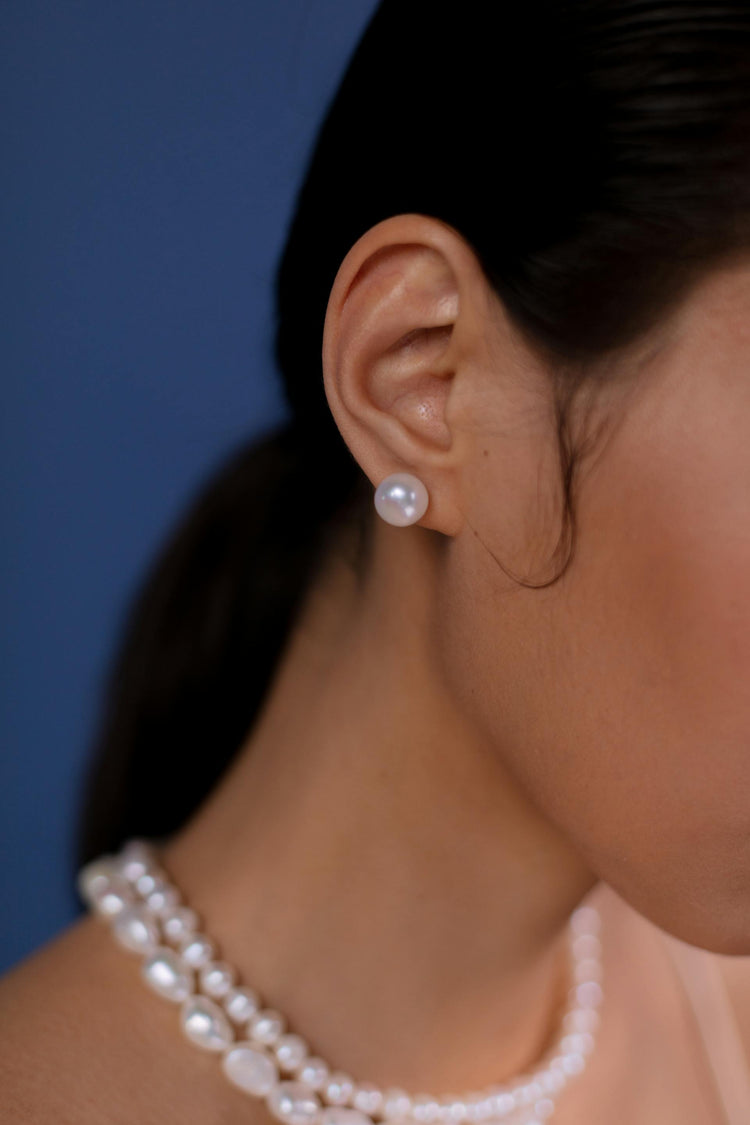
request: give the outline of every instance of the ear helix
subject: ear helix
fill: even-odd
[[[413,474],[405,472],[397,472],[388,476],[380,483],[375,492],[374,499],[375,508],[384,521],[395,526],[406,526],[417,522],[424,514],[428,506],[429,499],[427,490],[423,482]]]

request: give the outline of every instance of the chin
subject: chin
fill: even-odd
[[[657,910],[640,911],[657,926],[684,942],[710,952],[730,956],[750,956],[750,888],[741,894],[736,892],[731,896],[712,896],[707,901],[698,896],[687,897],[681,901],[662,902]]]

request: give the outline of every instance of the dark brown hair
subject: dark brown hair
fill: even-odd
[[[289,424],[237,453],[200,495],[157,559],[128,618],[92,755],[77,828],[76,863],[112,849],[129,835],[166,836],[183,824],[222,773],[254,722],[296,612],[335,530],[346,519],[360,527],[360,565],[366,563],[373,490],[345,446],[326,404],[321,371],[322,330],[328,295],[341,260],[361,234],[387,216],[414,211],[447,221],[468,240],[511,319],[560,384],[559,430],[568,522],[576,453],[567,440],[565,405],[601,359],[640,338],[679,302],[695,279],[750,245],[750,7],[746,1],[657,3],[644,0],[531,0],[493,4],[483,0],[384,0],[365,31],[324,122],[299,197],[276,280],[277,312],[276,355],[290,411]]]

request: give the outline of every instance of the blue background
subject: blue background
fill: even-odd
[[[73,814],[106,667],[128,596],[161,539],[204,475],[242,439],[283,419],[285,410],[271,359],[273,274],[316,129],[376,0],[238,0],[234,2],[70,0],[64,3],[17,0],[0,8],[1,204],[2,410],[0,414],[1,632],[0,736],[0,972],[60,931],[77,913],[71,878]]]

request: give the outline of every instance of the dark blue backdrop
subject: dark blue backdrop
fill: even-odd
[[[0,972],[46,940],[73,918],[75,902],[70,878],[72,814],[104,671],[127,597],[162,536],[204,474],[243,437],[266,428],[285,416],[271,361],[271,279],[314,132],[376,0],[220,0],[211,4],[185,0],[70,0],[66,3],[15,0],[0,7],[0,129],[2,133],[2,467],[2,686],[0,690]]]

